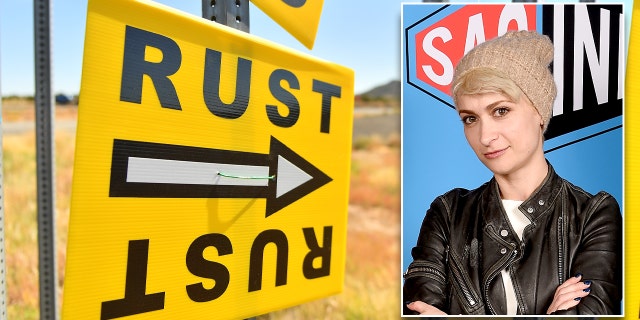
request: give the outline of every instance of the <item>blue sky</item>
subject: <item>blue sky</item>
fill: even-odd
[[[251,3],[250,10],[251,33],[255,35],[322,59],[352,68],[355,72],[355,92],[359,93],[392,80],[400,80],[399,53],[401,0],[370,1],[366,0],[325,0],[315,43],[313,50],[309,50]],[[0,0],[0,91],[3,96],[12,95],[33,95],[34,90],[33,15],[33,0]],[[51,0],[53,13],[52,22],[53,93],[78,94],[80,85],[87,1],[69,0]],[[201,16],[201,0],[156,0],[159,2],[194,15]],[[403,2],[421,2],[420,0],[408,1]]]

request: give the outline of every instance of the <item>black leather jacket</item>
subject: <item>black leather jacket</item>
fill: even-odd
[[[506,306],[504,289],[500,272],[506,268],[511,276],[518,302],[518,314],[545,314],[553,299],[556,288],[570,277],[582,272],[582,281],[591,280],[591,291],[576,307],[554,314],[591,314],[595,315],[620,314],[622,293],[622,220],[618,204],[612,196],[604,192],[592,195],[558,176],[549,164],[549,171],[541,186],[519,208],[532,222],[524,229],[522,242],[514,233],[502,205],[497,182],[493,179],[475,190],[455,189],[435,199],[427,212],[421,228],[416,247],[412,249],[413,260],[404,276],[404,302],[422,300],[449,314],[506,314]],[[414,312],[405,307],[405,315]]]

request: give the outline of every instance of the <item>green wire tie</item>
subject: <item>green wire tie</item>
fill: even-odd
[[[217,172],[217,175],[220,176],[228,178],[239,179],[244,179],[263,180],[271,180],[275,179],[276,176],[275,175],[269,176],[242,176],[225,174],[221,172]]]

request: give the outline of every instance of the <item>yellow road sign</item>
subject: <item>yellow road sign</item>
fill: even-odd
[[[89,0],[68,242],[63,312],[64,319],[111,319],[129,316],[133,319],[202,319],[248,318],[340,292],[343,287],[353,107],[353,72],[347,68],[304,55],[244,33],[149,1]]]
[[[324,1],[322,0],[250,0],[257,6],[292,35],[299,41],[308,48],[312,49],[314,44]]]
[[[640,200],[633,195],[639,191],[640,181],[640,144],[640,128],[632,123],[640,118],[640,113],[635,107],[625,108],[625,120],[628,125],[625,126],[625,196],[624,210],[625,228],[625,286],[626,294],[624,301],[625,318],[634,318],[640,307],[640,277],[633,270],[640,262],[640,248],[637,235],[640,231],[640,217],[633,212],[640,207]],[[630,31],[626,78],[625,99],[625,106],[636,106],[640,101],[640,64],[636,57],[640,56],[640,1],[634,1],[633,7]]]

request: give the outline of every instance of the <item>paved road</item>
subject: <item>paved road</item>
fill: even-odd
[[[26,133],[35,130],[35,122],[29,121],[23,121],[19,122],[2,122],[2,130],[4,135],[19,134]],[[66,131],[75,132],[76,128],[76,120],[57,120],[55,123],[55,128],[59,130],[61,129]]]

